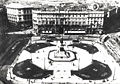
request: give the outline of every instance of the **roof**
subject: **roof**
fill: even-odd
[[[32,8],[32,6],[27,5],[23,5],[19,3],[12,3],[5,6],[8,8],[19,8],[17,9],[22,8]]]

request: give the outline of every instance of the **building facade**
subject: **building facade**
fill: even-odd
[[[100,29],[102,31],[104,19],[104,11],[82,11],[76,10],[78,11],[72,10],[62,10],[56,9],[52,10],[54,9],[52,8],[48,10],[44,10],[40,8],[34,8],[32,12],[33,16],[33,28],[39,33],[66,33],[64,34],[71,33],[100,33]]]
[[[8,25],[12,28],[19,29],[17,30],[21,29],[25,29],[31,26],[32,26],[32,7],[31,6],[27,6],[26,4],[26,6],[16,3],[12,3],[6,6],[7,10],[7,14],[10,25]]]

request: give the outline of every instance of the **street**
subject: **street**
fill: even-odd
[[[5,53],[4,57],[2,57],[2,59],[0,61],[0,66],[9,65],[13,62],[16,56],[27,43],[28,43],[29,39],[24,39],[26,40],[22,39],[12,44],[12,46],[9,50],[9,51]],[[7,60],[7,61],[6,62],[6,60]]]
[[[5,56],[0,57],[0,79],[5,82],[7,82],[6,80],[7,70],[9,66],[10,65],[11,65],[13,61],[14,61],[16,57],[27,43],[28,43],[29,39],[20,39],[16,41],[11,44],[11,46],[9,46],[7,52],[3,55]],[[0,83],[1,84],[1,81]],[[9,83],[7,83],[7,84],[8,84]]]

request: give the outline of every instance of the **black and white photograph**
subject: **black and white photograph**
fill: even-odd
[[[0,0],[0,84],[120,84],[120,0]]]

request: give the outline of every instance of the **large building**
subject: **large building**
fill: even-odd
[[[105,15],[104,11],[97,11],[85,10],[85,6],[84,5],[81,9],[80,6],[73,6],[69,7],[67,6],[61,7],[63,6],[58,7],[50,6],[40,6],[42,7],[34,8],[32,14],[33,12],[33,28],[39,33],[66,33],[64,34],[71,33],[99,33],[97,32],[102,33],[98,31],[102,30],[103,26],[104,18],[104,13]]]
[[[32,26],[32,7],[30,6],[25,5],[25,6],[21,4],[16,3],[12,3],[6,6],[7,10],[7,14],[10,25],[8,25],[12,28],[19,29],[23,28],[27,28],[31,26]]]

